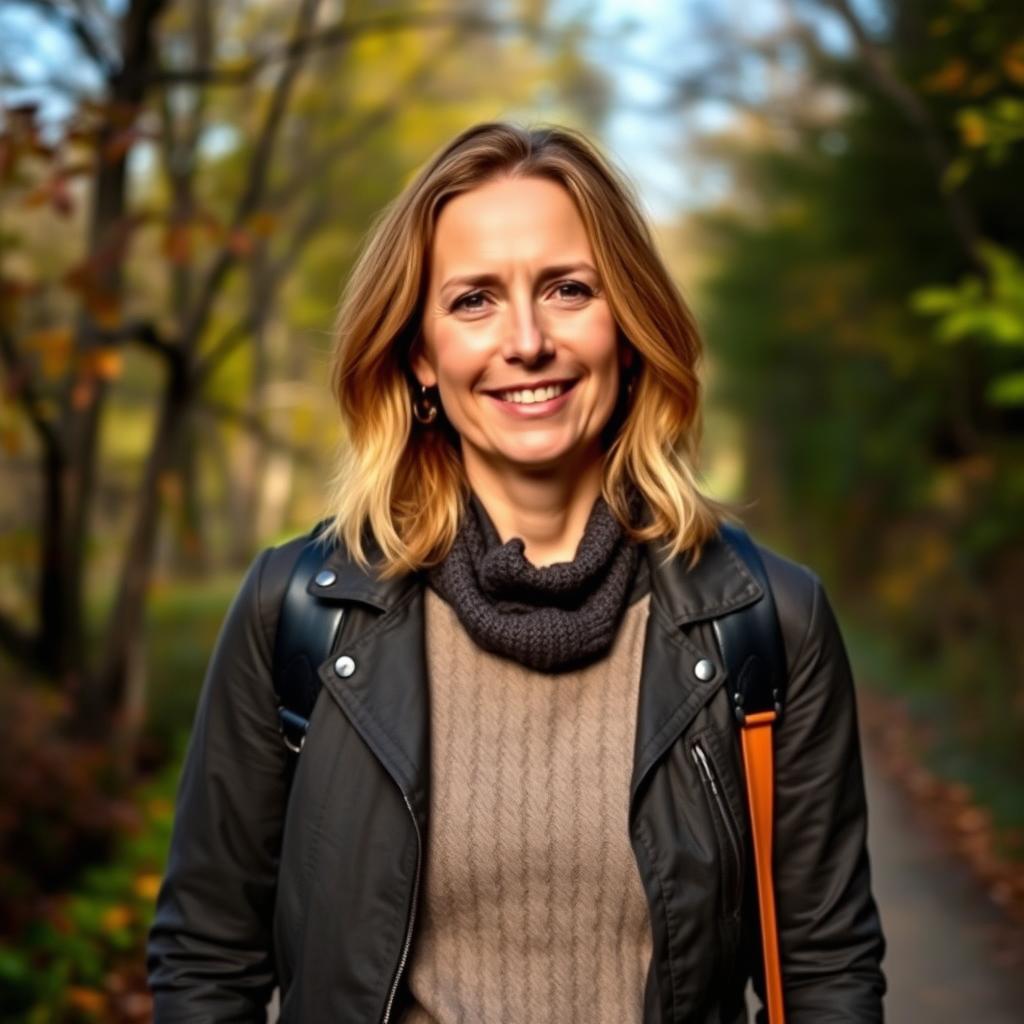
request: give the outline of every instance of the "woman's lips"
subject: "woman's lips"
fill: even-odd
[[[499,395],[487,393],[487,397],[493,401],[503,412],[521,418],[528,419],[546,416],[556,412],[566,404],[578,381],[573,380],[562,393],[547,401],[528,403],[518,403],[502,399]]]

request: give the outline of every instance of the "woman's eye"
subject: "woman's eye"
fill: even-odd
[[[482,305],[475,304],[475,300],[482,300],[485,296],[483,292],[474,292],[461,297],[453,304],[452,309],[455,310],[462,308],[470,310],[478,310],[482,308]]]
[[[594,294],[591,289],[582,283],[573,281],[568,281],[558,285],[556,290],[559,292],[562,298],[566,298],[573,299],[585,297],[590,297]],[[569,289],[571,294],[565,294],[564,289]]]

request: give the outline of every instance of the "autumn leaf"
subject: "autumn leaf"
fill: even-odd
[[[23,436],[18,424],[14,423],[15,424],[5,425],[0,429],[0,447],[10,456],[15,456],[21,453],[23,445]]]
[[[1019,85],[1024,85],[1024,40],[1018,40],[1006,49],[1003,54],[1001,63],[1004,72],[1010,80]]]
[[[35,332],[29,335],[24,341],[25,347],[40,352],[40,365],[43,375],[50,378],[57,377],[64,373],[69,361],[73,340],[73,330],[69,327],[60,327]]]
[[[83,371],[97,378],[107,380],[115,379],[121,375],[123,368],[123,355],[120,349],[108,346],[104,346],[91,349],[83,353],[80,361]]]
[[[132,923],[134,912],[129,906],[119,904],[107,908],[103,913],[101,919],[101,927],[108,933],[122,930]]]
[[[969,70],[967,62],[959,57],[953,57],[941,68],[923,80],[922,87],[929,92],[954,93],[961,89],[968,78]]]
[[[985,144],[988,138],[988,129],[985,119],[977,110],[971,109],[962,110],[957,118],[962,140],[965,145],[971,147],[979,147]]]
[[[133,890],[138,897],[143,900],[149,902],[155,900],[158,894],[161,882],[161,878],[158,874],[148,873],[136,877],[133,886]]]
[[[230,231],[226,240],[227,248],[236,255],[241,256],[245,256],[251,253],[254,247],[253,236],[243,228],[237,227]]]
[[[68,1005],[78,1011],[94,1015],[100,1015],[106,1010],[107,1000],[103,992],[81,986],[70,986],[67,990],[66,997]]]
[[[179,222],[168,226],[164,238],[163,248],[165,256],[174,266],[185,266],[190,262],[192,257],[191,230],[188,224]]]
[[[71,392],[70,399],[71,406],[76,410],[81,411],[89,407],[95,396],[96,390],[94,377],[86,375],[80,377],[76,380]]]
[[[265,210],[256,212],[248,219],[247,226],[250,233],[255,236],[261,238],[267,238],[272,235],[279,219],[271,212]]]

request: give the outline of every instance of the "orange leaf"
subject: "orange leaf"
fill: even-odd
[[[86,409],[93,401],[95,394],[95,378],[88,376],[83,376],[76,380],[71,392],[71,404],[73,408],[80,411]]]
[[[961,88],[967,79],[969,71],[968,63],[960,57],[954,57],[936,72],[924,79],[922,85],[926,91],[952,93]]]
[[[106,329],[112,329],[118,326],[120,322],[120,299],[112,293],[104,290],[94,290],[85,292],[83,298],[84,304],[98,325]]]
[[[55,210],[62,216],[68,218],[74,211],[74,201],[67,180],[62,174],[53,179],[50,196],[50,200]]]
[[[26,346],[40,352],[42,374],[51,378],[57,377],[64,373],[69,362],[73,341],[73,331],[68,327],[62,327],[32,333],[25,341]]]
[[[165,234],[163,247],[165,256],[176,266],[183,266],[189,263],[192,255],[191,232],[188,224],[177,223],[169,225]]]
[[[161,882],[161,877],[156,874],[144,874],[136,877],[134,881],[133,889],[137,896],[146,901],[151,901],[155,899],[158,893]]]
[[[0,446],[9,455],[13,457],[21,453],[23,440],[21,432],[17,425],[11,425],[0,428]]]
[[[1019,40],[1005,50],[1002,56],[1002,66],[1006,76],[1019,85],[1024,85],[1024,40]]]
[[[252,252],[253,247],[253,238],[248,232],[241,228],[235,228],[229,234],[227,240],[227,247],[234,253],[239,256],[245,256]]]
[[[101,924],[105,931],[110,932],[122,930],[130,924],[134,916],[132,909],[124,905],[114,905],[105,910],[101,918]]]
[[[138,130],[132,127],[118,132],[109,139],[104,148],[103,155],[107,162],[113,163],[122,158],[140,137]]]
[[[123,369],[123,356],[120,349],[108,346],[92,349],[83,354],[82,364],[84,369],[94,377],[107,380],[115,379],[120,376]]]
[[[68,1004],[76,1010],[89,1014],[98,1015],[105,1011],[107,1004],[106,996],[100,991],[79,986],[71,986],[67,989],[66,996]]]
[[[73,339],[73,330],[69,327],[58,327],[34,332],[27,337],[24,343],[26,347],[44,351],[48,349],[59,348],[68,349]]]
[[[266,238],[271,236],[277,224],[278,217],[268,211],[259,211],[251,216],[248,221],[248,229],[255,237]]]

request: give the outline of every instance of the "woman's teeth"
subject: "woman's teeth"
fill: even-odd
[[[558,384],[532,390],[523,390],[498,393],[501,400],[522,404],[531,404],[550,400],[562,394],[566,389],[566,385]]]

